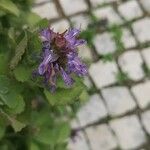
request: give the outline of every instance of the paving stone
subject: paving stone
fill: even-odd
[[[144,127],[149,134],[150,136],[150,110],[149,110],[145,112],[144,112],[141,117],[142,118],[142,122],[144,126]]]
[[[116,86],[114,87],[105,88],[102,90],[102,94],[106,102],[106,105],[108,109],[109,114],[112,116],[122,115],[127,112],[133,110],[136,106],[136,105],[131,95],[130,94],[129,90],[125,87],[121,86]]]
[[[69,140],[67,149],[70,150],[89,150],[89,148],[86,142],[86,140],[84,136],[83,132],[78,132],[74,139],[71,139]]]
[[[118,70],[117,66],[115,62],[107,62],[99,61],[99,62],[92,64],[89,69],[89,73],[93,80],[95,84],[99,89],[106,86],[116,83],[117,79],[116,78],[117,73],[118,75]]]
[[[121,24],[122,22],[122,20],[119,16],[111,6],[107,6],[102,8],[97,9],[94,11],[93,12],[93,13],[97,18],[101,20],[102,19],[107,19],[109,24],[110,25],[117,24]]]
[[[90,20],[88,16],[86,15],[85,15],[81,14],[83,15],[78,15],[71,18],[70,17],[72,24],[73,22],[73,26],[76,28],[81,28],[81,30],[85,30],[90,22]]]
[[[92,60],[92,54],[90,48],[86,45],[81,45],[83,46],[79,46],[78,51],[79,49],[79,55],[82,59],[87,60],[93,61]]]
[[[118,9],[120,13],[125,19],[129,21],[133,19],[135,19],[142,16],[143,14],[143,13],[139,5],[136,0],[131,0],[129,1],[128,1],[122,4],[118,7]]]
[[[121,55],[118,60],[118,62],[121,68],[124,73],[127,73],[128,76],[131,80],[136,81],[141,80],[144,76],[144,72],[142,68],[143,62],[141,57],[140,52],[139,52],[135,50],[131,50],[131,51],[126,52]],[[134,62],[133,60],[134,58]]]
[[[69,22],[67,20],[63,19],[64,20],[60,20],[51,24],[51,28],[55,29],[54,30],[54,31],[59,32],[63,32],[70,27]]]
[[[150,1],[148,0],[141,0],[139,1],[147,12],[150,13]]]
[[[61,6],[62,6],[64,11],[66,14],[67,15],[71,15],[82,11],[86,11],[87,9],[87,5],[84,0],[60,0]]]
[[[145,62],[149,70],[150,70],[150,48],[146,48],[141,51],[143,52],[141,52]]]
[[[112,53],[116,51],[116,47],[115,43],[112,38],[111,34],[110,34],[106,32],[105,33],[98,35],[96,35],[94,39],[94,43],[96,48],[97,53],[101,55],[104,55]]]
[[[150,106],[150,81],[145,81],[144,83],[138,84],[132,87],[132,89],[131,89],[135,97],[136,98],[140,108],[146,108],[149,104]]]
[[[58,18],[59,16],[58,12],[54,4],[55,3],[50,2],[48,3],[46,3],[32,8],[32,11],[40,16],[40,17],[49,19]]]
[[[138,40],[140,41],[138,42],[142,42],[141,43],[150,41],[150,29],[149,31],[150,23],[150,18],[146,17],[147,18],[144,18],[135,22],[132,27],[133,27],[133,30],[135,34],[136,35]]]
[[[81,126],[84,126],[90,124],[99,120],[107,116],[107,112],[102,100],[98,94],[93,94],[95,95],[92,95],[90,99],[85,105],[81,107],[77,114],[77,116],[79,120]]]
[[[117,2],[119,0],[90,0],[90,1],[92,5],[92,6],[97,7],[98,6],[106,3]]]
[[[106,124],[102,124],[102,125],[95,126],[87,128],[85,131],[87,134],[87,136],[89,140],[92,150],[111,150],[117,147],[117,143],[115,138],[110,129]]]
[[[132,35],[130,31],[126,28],[125,28],[123,29],[122,30],[122,39],[121,39],[123,43],[125,48],[127,49],[130,48],[135,47],[137,43],[136,43],[135,39]]]
[[[80,125],[77,119],[74,119],[70,121],[70,125],[72,129],[75,129],[80,127]]]
[[[110,124],[110,125],[114,131],[117,137],[121,148],[125,150],[128,149],[133,149],[137,148],[146,142],[145,134],[144,133],[140,124],[138,117],[134,115],[130,116],[127,116],[120,119],[116,119],[111,121]]]

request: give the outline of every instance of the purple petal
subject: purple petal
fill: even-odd
[[[49,51],[45,51],[45,57],[41,64],[39,66],[38,71],[39,69],[39,74],[42,75],[44,74],[47,69],[48,65],[49,62],[53,62],[57,60],[58,58],[59,57],[55,54]],[[46,55],[47,54],[49,55]]]
[[[79,35],[80,31],[80,30],[74,28],[74,29],[67,30],[69,31],[65,34],[65,38],[68,40],[75,37],[75,36]]]
[[[62,67],[61,69],[61,73],[64,81],[67,86],[71,86],[73,84],[73,80],[63,69]]]

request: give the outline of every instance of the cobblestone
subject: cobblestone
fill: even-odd
[[[113,149],[117,147],[117,142],[114,136],[109,128],[106,124],[103,124],[98,126],[92,127],[90,127],[86,129],[87,136],[89,139],[91,146],[92,150],[101,150],[99,149],[105,150],[109,150]]]
[[[101,55],[104,55],[115,52],[116,48],[115,42],[113,40],[111,36],[111,34],[107,33],[103,33],[103,34],[95,36],[94,42],[96,49],[97,53]]]
[[[139,1],[147,12],[150,13],[150,1],[148,0],[139,0]]]
[[[124,46],[126,49],[134,47],[137,45],[135,38],[133,37],[130,31],[126,28],[125,27],[122,31],[122,39],[121,39],[124,45]]]
[[[142,114],[142,120],[144,127],[150,136],[150,110],[147,111]]]
[[[64,19],[60,20],[51,24],[51,27],[57,32],[63,32],[70,27],[70,26],[68,21]]]
[[[81,59],[92,61],[92,56],[91,51],[89,47],[85,45],[81,46],[79,48],[79,56],[83,58]]]
[[[88,10],[87,9],[87,5],[84,0],[60,0],[61,6],[62,6],[64,11],[66,14],[66,15],[70,15],[80,12]]]
[[[116,87],[112,87],[106,88],[102,90],[102,94],[106,102],[108,109],[110,115],[113,116],[122,115],[127,112],[133,110],[136,106],[136,105],[131,95],[130,94],[129,90],[125,87],[118,86]]]
[[[146,48],[142,50],[142,55],[147,66],[150,71],[150,48]]]
[[[118,7],[118,9],[121,15],[128,21],[133,20],[131,19],[135,19],[142,16],[143,14],[143,13],[137,1],[135,0],[131,0],[129,1],[128,1],[122,4]]]
[[[95,122],[107,116],[107,112],[102,100],[98,94],[93,94],[95,95],[92,95],[89,101],[82,107],[80,109],[77,114],[77,116],[79,120],[81,126],[84,126]]]
[[[150,18],[146,17],[148,18],[144,18],[135,22],[134,24],[133,22],[133,27],[132,25],[135,34],[137,38],[141,43],[150,41],[150,29],[149,31],[150,23]]]
[[[146,106],[150,105],[150,81],[144,81],[146,82],[142,83],[136,85],[132,87],[132,91],[137,100],[138,103],[140,108],[143,108],[141,109],[148,107]]]
[[[85,30],[90,22],[90,20],[88,16],[86,15],[79,15],[75,16],[71,18],[71,22],[72,22],[74,27],[79,28],[81,28],[81,30]]]
[[[94,12],[93,10],[93,13],[97,18],[101,20],[102,19],[107,19],[109,24],[110,25],[117,24],[121,24],[122,22],[122,20],[119,16],[111,6],[108,6],[103,8],[99,9],[101,8],[95,10]]]
[[[119,119],[114,120],[110,122],[110,125],[114,131],[118,139],[120,145],[122,149],[134,149],[138,148],[138,147],[146,142],[146,138],[141,126],[138,118],[136,117],[138,116],[132,115],[134,116],[129,116]]]
[[[144,72],[142,68],[143,61],[142,60],[141,56],[139,52],[135,50],[131,50],[133,51],[129,51],[124,53],[119,57],[118,62],[121,68],[124,73],[127,73],[128,77],[132,80],[136,81],[141,80],[144,76]],[[134,57],[134,62],[133,60]]]
[[[89,73],[93,80],[95,84],[99,89],[106,86],[116,83],[117,79],[116,78],[117,72],[118,74],[118,69],[116,63],[114,62],[106,62],[100,61],[96,63],[91,65],[89,69]]]
[[[49,19],[58,18],[59,16],[59,15],[55,6],[54,3],[50,2],[48,3],[46,3],[42,5],[37,6],[32,8],[32,11],[40,16],[40,17]]]

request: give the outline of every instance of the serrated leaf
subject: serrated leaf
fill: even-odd
[[[0,0],[0,9],[1,9],[16,16],[19,16],[20,12],[16,5],[10,0]]]
[[[24,82],[28,80],[30,78],[31,74],[31,70],[28,70],[30,69],[22,65],[21,65],[17,67],[16,67],[14,71],[15,78],[19,81]]]
[[[6,77],[7,76],[0,75],[0,97],[4,104],[8,106],[9,108],[13,109],[18,108],[16,109],[22,110],[24,107],[23,97],[18,93],[17,89],[18,87],[13,86],[15,85],[10,85],[12,84],[11,80]],[[19,108],[17,107],[20,106]]]
[[[15,54],[10,63],[10,68],[13,69],[17,66],[22,57],[22,56],[25,52],[25,50],[27,46],[27,36],[26,32],[24,32],[24,36],[23,37],[17,46],[15,52]]]
[[[22,130],[22,129],[27,125],[15,119],[11,119],[10,122],[11,120],[11,124],[15,132],[18,132]]]

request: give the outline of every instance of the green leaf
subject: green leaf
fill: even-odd
[[[15,51],[15,55],[12,59],[10,63],[10,68],[13,69],[17,66],[22,57],[22,56],[25,52],[25,50],[27,46],[27,36],[26,32],[24,32],[24,36],[23,37],[17,46]]]
[[[82,92],[84,88],[84,87],[82,83],[75,83],[75,84],[72,88],[68,89],[60,88],[56,89],[56,92],[54,93],[49,92],[51,91],[44,90],[44,93],[48,101],[51,105],[63,105],[74,102],[75,100],[79,98],[79,96]]]
[[[4,120],[0,119],[0,140],[1,140],[5,133],[6,126]]]
[[[31,75],[31,70],[28,68],[22,65],[21,65],[17,67],[16,67],[14,71],[15,78],[19,81],[24,82],[28,80],[29,80],[29,79]]]
[[[14,131],[17,132],[21,131],[22,129],[23,128],[27,125],[23,123],[10,116],[5,112],[1,109],[0,110],[1,114],[10,122],[12,127],[13,127]]]
[[[10,0],[0,0],[0,9],[1,9],[16,16],[19,16],[20,12],[16,5]]]
[[[0,74],[4,74],[7,70],[8,66],[7,68],[8,64],[8,59],[9,55],[7,51],[6,53],[0,53]]]
[[[19,110],[19,112],[23,110],[24,109],[24,105],[23,98],[19,93],[17,90],[18,87],[16,87],[13,85],[11,85],[13,82],[5,76],[0,75],[0,96],[1,100],[5,103],[4,104],[8,106],[9,108],[14,109],[16,108],[15,112],[17,110]]]
[[[47,128],[41,127],[35,136],[35,139],[40,142],[48,145],[55,145],[57,144],[66,142],[66,141],[68,138],[70,134],[70,128],[68,124],[69,123],[61,123],[61,122],[57,124],[53,127],[53,130],[50,129],[52,128]]]
[[[36,14],[32,12],[27,12],[29,13],[25,14],[25,18],[27,22],[30,26],[33,26],[37,24],[41,19],[41,17]]]
[[[30,143],[30,145],[29,150],[40,150],[40,149],[36,143],[34,142]]]
[[[10,122],[11,120],[11,124],[15,132],[19,132],[20,131],[27,125],[15,119],[13,119],[11,118]]]

